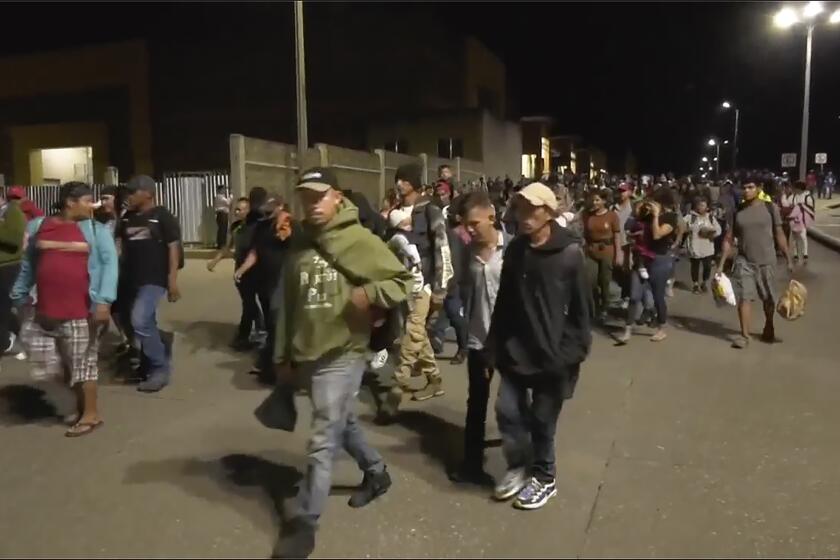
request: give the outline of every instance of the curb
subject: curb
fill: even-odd
[[[816,228],[810,228],[808,231],[808,235],[827,247],[840,253],[840,238],[835,237],[827,234],[821,230]]]

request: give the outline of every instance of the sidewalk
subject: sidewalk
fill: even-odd
[[[840,197],[835,197],[831,199],[819,199],[815,200],[816,208],[816,222],[809,230],[809,235],[818,241],[835,250],[840,251]]]

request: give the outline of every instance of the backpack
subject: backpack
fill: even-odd
[[[150,233],[153,239],[161,243],[164,243],[163,234],[160,224],[160,220],[162,215],[162,211],[167,211],[163,206],[156,206],[148,216],[147,221]],[[178,269],[180,270],[184,268],[185,264],[185,255],[179,227],[178,236],[178,242],[179,258]],[[151,219],[155,219],[154,223]]]

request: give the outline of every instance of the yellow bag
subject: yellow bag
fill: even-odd
[[[791,280],[787,289],[780,299],[777,306],[777,311],[781,317],[787,320],[794,320],[804,315],[807,296],[807,290],[803,284],[795,280]]]

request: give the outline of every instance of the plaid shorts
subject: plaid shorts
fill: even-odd
[[[78,383],[98,380],[98,349],[99,337],[94,334],[90,323],[87,319],[78,319],[59,322],[56,330],[47,330],[36,323],[32,318],[23,323],[21,331],[21,340],[28,354],[33,378],[38,380],[61,376],[71,387]]]

